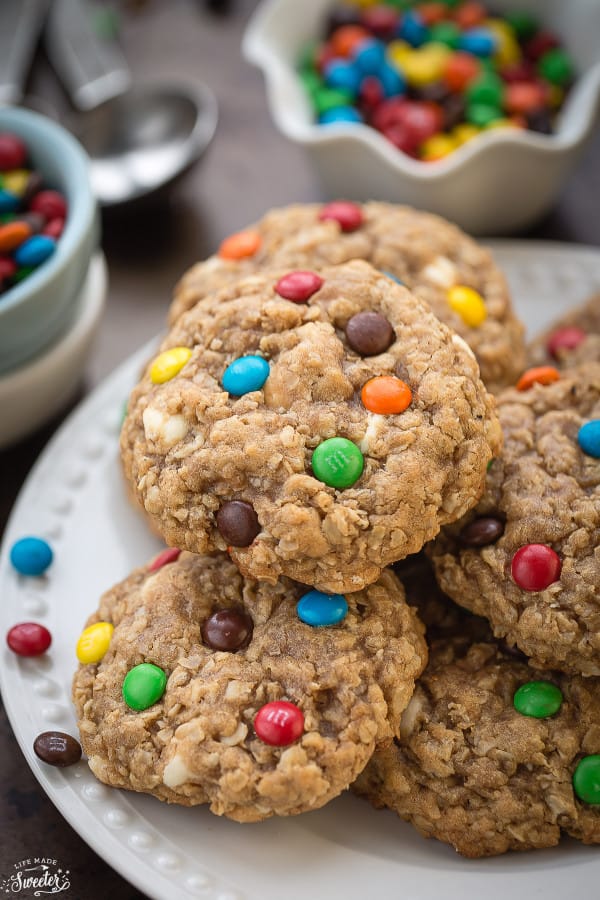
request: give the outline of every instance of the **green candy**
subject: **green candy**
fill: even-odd
[[[336,437],[327,440],[317,446],[313,453],[311,462],[314,475],[319,480],[329,486],[340,489],[347,488],[353,485],[361,476],[364,466],[364,458],[358,447],[350,441],[344,438]]]
[[[558,712],[563,702],[563,695],[559,688],[550,682],[542,681],[531,681],[518,688],[513,697],[513,703],[516,711],[523,715],[538,718],[544,718],[552,716]]]
[[[315,93],[323,88],[323,82],[318,73],[314,70],[305,70],[300,73],[300,79],[303,84],[305,89],[310,95],[314,95]]]
[[[575,793],[581,801],[591,804],[600,804],[600,754],[596,754],[583,757],[577,766],[573,775],[573,785]]]
[[[298,63],[301,70],[307,70],[314,69],[316,56],[317,51],[319,47],[319,43],[316,41],[311,41],[305,44],[304,44],[300,52]]]
[[[538,71],[540,75],[552,84],[560,86],[564,86],[571,82],[574,76],[574,67],[570,57],[564,50],[557,48],[548,51],[543,55],[538,64]]]
[[[347,106],[353,104],[353,95],[348,91],[339,89],[323,87],[315,91],[313,95],[313,101],[316,111],[319,116],[331,109],[341,106]]]
[[[502,111],[497,107],[479,103],[468,104],[466,112],[466,118],[468,122],[479,127],[485,127],[498,119],[503,117]]]
[[[466,93],[467,99],[469,104],[477,105],[479,104],[500,109],[502,107],[504,91],[504,84],[501,78],[495,74],[490,72],[485,72],[470,83],[467,88]]]
[[[534,16],[527,12],[523,11],[508,12],[504,17],[506,22],[513,28],[517,38],[521,41],[525,41],[532,37],[539,28],[538,23]]]
[[[494,463],[495,459],[493,456],[488,462],[487,465],[486,470],[488,473],[491,469]]]
[[[462,32],[458,26],[452,22],[440,22],[431,27],[430,32],[430,39],[431,41],[443,44],[453,49],[457,49]]]
[[[165,672],[155,664],[143,663],[136,666],[127,673],[122,686],[122,693],[125,703],[132,709],[139,711],[144,710],[158,702],[163,695],[166,687],[167,677]]]
[[[16,284],[24,280],[34,271],[36,267],[30,266],[26,266],[18,269],[11,279],[12,283]]]

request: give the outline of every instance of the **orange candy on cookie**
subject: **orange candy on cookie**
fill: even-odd
[[[398,414],[407,409],[412,400],[412,391],[405,382],[394,376],[377,376],[366,382],[361,391],[361,399],[365,408],[371,412],[383,415]]]
[[[528,369],[525,371],[516,384],[516,388],[521,391],[525,391],[529,389],[536,383],[544,385],[548,385],[560,379],[560,374],[556,368],[551,366],[541,366]]]
[[[257,252],[261,245],[261,238],[257,231],[245,230],[233,234],[224,239],[219,248],[217,255],[223,259],[237,260],[252,256]]]

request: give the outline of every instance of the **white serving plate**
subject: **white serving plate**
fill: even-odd
[[[348,794],[314,813],[245,826],[212,816],[206,807],[187,809],[165,805],[151,797],[109,789],[95,780],[84,761],[64,771],[47,767],[34,756],[31,743],[41,730],[56,729],[77,733],[70,698],[70,681],[76,664],[74,646],[86,616],[97,607],[98,595],[161,548],[125,497],[118,461],[118,435],[123,403],[150,348],[146,347],[132,356],[73,413],[45,450],[24,486],[9,523],[0,560],[0,626],[3,632],[19,621],[33,619],[47,625],[54,638],[49,654],[39,659],[19,659],[4,647],[0,656],[0,681],[8,715],[30,767],[52,801],[89,845],[134,885],[156,900],[298,900],[362,900],[370,895],[382,900],[463,900],[467,893],[490,900],[537,898],[563,900],[574,895],[597,897],[600,869],[599,850],[566,840],[558,848],[477,861],[463,860],[444,844],[425,840],[390,812],[374,811],[367,803]],[[511,281],[518,310],[532,334],[547,325],[554,316],[600,289],[600,251],[563,245],[498,242],[492,248]],[[8,565],[8,549],[17,538],[30,533],[46,536],[55,550],[55,561],[45,578],[23,579]]]

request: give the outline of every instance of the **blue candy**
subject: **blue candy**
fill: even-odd
[[[402,18],[398,32],[398,37],[414,47],[419,47],[429,39],[429,30],[418,12],[411,11],[407,11]]]
[[[492,32],[484,28],[474,28],[463,33],[460,38],[458,49],[482,57],[490,56],[495,52],[496,46],[496,39]]]
[[[0,188],[0,214],[13,212],[18,208],[19,202],[19,198],[10,192]]]
[[[35,267],[39,265],[49,258],[53,253],[56,247],[56,241],[45,235],[38,234],[33,236],[26,240],[19,246],[14,255],[15,260],[18,266],[23,267]]]
[[[353,94],[357,94],[362,76],[362,74],[356,65],[343,59],[333,59],[325,66],[323,74],[326,84],[331,88],[347,90]]]
[[[579,430],[578,435],[578,442],[583,452],[588,455],[595,458],[600,458],[600,419],[595,419],[583,425]]]
[[[364,121],[358,110],[350,106],[339,106],[326,111],[319,118],[319,123],[324,125],[328,124],[343,123],[358,123]]]
[[[400,285],[405,286],[405,283],[391,272],[385,270],[381,270],[382,274],[389,278],[395,282]]]
[[[371,38],[367,38],[359,44],[358,44],[354,52],[353,56],[355,64],[363,75],[376,75],[385,63],[385,45],[380,41]]]
[[[391,97],[396,96],[405,92],[406,86],[405,81],[398,71],[388,64],[386,64],[380,68],[377,76],[383,88],[384,93],[386,97]]]
[[[30,576],[38,576],[44,573],[53,560],[53,552],[46,540],[36,537],[26,537],[14,542],[10,552],[10,560],[13,566],[20,574]]]
[[[253,391],[260,390],[267,379],[270,371],[269,364],[264,358],[254,355],[249,355],[234,360],[226,369],[223,375],[222,382],[223,388],[234,396],[240,396]]]
[[[300,620],[311,626],[319,627],[333,625],[340,622],[346,617],[348,610],[348,605],[345,597],[339,594],[329,595],[317,590],[311,590],[298,601],[296,611]]]

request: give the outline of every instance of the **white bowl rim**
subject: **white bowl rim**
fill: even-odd
[[[563,153],[583,144],[593,129],[600,106],[600,59],[586,70],[578,79],[563,108],[563,117],[572,104],[575,93],[579,96],[585,92],[589,99],[587,114],[578,116],[578,125],[567,135],[558,131],[550,135],[544,135],[529,130],[506,127],[483,132],[442,159],[431,162],[416,160],[401,152],[376,129],[361,123],[339,123],[323,126],[316,123],[305,123],[278,103],[276,86],[281,78],[298,80],[297,73],[284,56],[276,51],[270,42],[270,22],[276,8],[282,3],[295,4],[298,0],[264,0],[250,20],[243,37],[242,50],[246,59],[260,68],[265,77],[270,110],[277,126],[289,138],[308,145],[344,145],[349,138],[368,147],[399,172],[422,182],[433,182],[443,179],[469,163],[477,156],[485,155],[495,148],[510,145],[545,154]]]
[[[39,128],[43,128],[53,142],[66,157],[65,169],[68,173],[69,180],[77,180],[78,186],[74,201],[70,201],[68,213],[63,233],[57,243],[54,254],[22,282],[11,287],[0,299],[0,317],[19,304],[69,266],[82,238],[92,228],[96,212],[96,201],[91,188],[88,157],[78,141],[63,127],[49,118],[31,110],[18,107],[7,106],[0,108],[0,130],[9,130],[20,122],[29,122]]]

